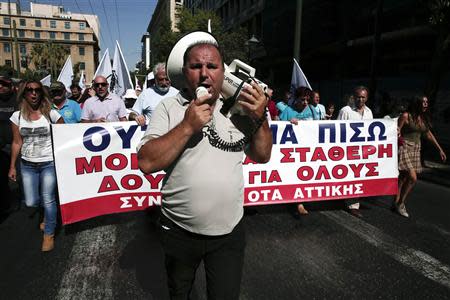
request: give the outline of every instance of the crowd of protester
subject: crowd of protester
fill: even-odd
[[[123,98],[111,93],[107,79],[102,76],[95,77],[91,86],[83,89],[75,83],[68,87],[60,82],[55,82],[45,88],[40,81],[21,81],[19,85],[14,83],[9,76],[0,76],[0,105],[1,189],[7,195],[2,199],[9,199],[11,195],[8,179],[15,181],[20,177],[25,206],[44,208],[43,218],[40,227],[43,232],[42,252],[54,249],[54,235],[57,219],[56,178],[53,160],[50,124],[61,123],[134,121],[141,125],[147,124],[159,102],[164,98],[177,95],[179,91],[172,86],[166,72],[164,63],[159,63],[154,66],[155,83],[141,93],[140,89],[127,90]],[[392,107],[386,117],[398,118],[399,150],[399,170],[398,191],[391,208],[401,216],[409,217],[405,204],[407,199],[417,180],[417,174],[423,170],[420,157],[421,147],[421,137],[428,139],[438,150],[442,161],[446,162],[446,155],[433,134],[428,109],[428,99],[422,96],[410,101],[407,108]],[[360,120],[373,118],[372,110],[366,105],[369,94],[368,89],[359,85],[345,101],[346,105],[339,110],[332,101],[327,101],[325,107],[321,102],[320,93],[305,87],[299,87],[292,93],[287,91],[278,99],[274,99],[274,92],[271,88],[267,89],[269,117],[273,120],[288,121],[296,125],[305,120]],[[345,208],[354,216],[361,217],[358,199],[345,200]],[[296,215],[308,215],[308,210],[301,203],[296,206]],[[0,205],[0,212],[7,212],[9,208],[9,201],[1,200]]]
[[[109,91],[109,84],[106,78],[102,76],[96,76],[90,86],[83,89],[75,82],[67,88],[61,81],[54,82],[49,86],[44,86],[40,81],[30,80],[13,81],[10,74],[0,75],[0,135],[1,191],[5,193],[0,202],[0,213],[4,215],[11,211],[11,199],[13,195],[8,181],[20,181],[21,190],[24,204],[28,207],[42,208],[41,221],[39,227],[43,234],[41,250],[45,252],[50,251],[54,248],[54,237],[57,219],[56,178],[50,124],[64,124],[125,121],[134,120],[146,112],[151,112],[159,102],[169,91],[173,94],[179,92],[169,85],[164,63],[157,64],[156,83],[138,97],[136,91],[132,89],[127,90],[122,98]],[[147,93],[151,91],[160,97],[149,104]],[[145,118],[143,122],[137,122],[141,125],[146,125]]]

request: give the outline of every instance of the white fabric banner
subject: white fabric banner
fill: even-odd
[[[271,122],[273,137],[273,146],[271,160],[265,164],[256,164],[247,158],[243,159],[244,181],[245,179],[244,205],[259,205],[313,201],[382,195],[393,195],[397,193],[397,125],[394,120],[377,119],[364,121],[305,121],[295,125],[285,122]],[[147,175],[143,175],[138,168],[136,147],[146,129],[133,122],[117,122],[100,124],[52,124],[55,155],[55,160],[61,209],[64,224],[71,223],[104,214],[144,209],[161,203],[160,187],[164,176],[163,172]]]

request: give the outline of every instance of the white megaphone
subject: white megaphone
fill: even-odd
[[[256,70],[252,67],[239,60],[236,59],[228,66],[224,63],[224,80],[221,92],[224,102],[221,112],[226,116],[229,117],[233,114],[239,114],[244,115],[245,113],[241,105],[236,101],[243,87],[255,81],[265,92],[268,86],[254,77]],[[183,37],[175,44],[170,53],[167,60],[166,67],[167,74],[173,86],[181,90],[181,89],[185,87],[185,78],[182,70],[183,66],[183,58],[186,51],[190,46],[203,41],[218,45],[217,41],[209,32],[197,31],[188,34]],[[202,91],[200,89],[197,93]]]

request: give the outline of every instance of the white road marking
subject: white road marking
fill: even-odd
[[[56,299],[60,300],[79,299],[113,299],[113,289],[112,284],[114,267],[118,258],[110,252],[116,252],[116,225],[108,225],[83,231],[78,233],[68,263],[68,268],[64,274]]]
[[[341,211],[324,211],[320,213],[357,235],[364,240],[380,249],[385,253],[401,263],[412,268],[426,277],[438,283],[450,288],[450,268],[446,265],[433,257],[419,250],[413,249],[401,244],[394,238],[384,233],[377,228],[359,219],[350,216],[346,213]]]

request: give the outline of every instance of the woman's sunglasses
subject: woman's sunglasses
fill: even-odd
[[[42,88],[36,88],[26,87],[25,90],[28,93],[32,93],[34,92],[38,94],[38,93],[42,93]]]

